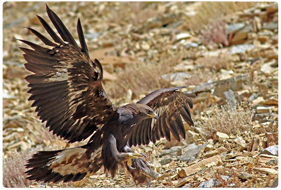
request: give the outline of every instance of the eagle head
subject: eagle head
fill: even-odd
[[[144,117],[145,118],[149,118],[158,119],[158,114],[150,107],[144,104],[136,104],[137,108],[138,106],[139,111],[138,115],[139,113],[139,115]]]

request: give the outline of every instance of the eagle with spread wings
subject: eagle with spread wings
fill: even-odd
[[[47,14],[58,33],[58,35],[42,17],[37,16],[42,25],[52,39],[51,40],[32,28],[27,29],[40,39],[46,46],[41,46],[25,40],[20,40],[31,48],[20,47],[27,62],[24,67],[33,73],[25,77],[31,90],[27,91],[31,94],[29,99],[34,101],[32,106],[36,107],[36,112],[39,117],[53,133],[71,143],[84,140],[90,138],[84,146],[53,151],[40,151],[32,156],[28,161],[27,168],[28,179],[47,182],[65,182],[82,180],[86,175],[94,174],[103,166],[105,171],[114,176],[119,166],[125,167],[131,174],[136,183],[144,183],[150,178],[158,177],[146,161],[142,159],[142,154],[135,153],[130,146],[146,145],[150,142],[154,143],[161,138],[171,139],[171,133],[178,142],[181,137],[185,139],[185,131],[182,119],[189,125],[193,125],[190,110],[193,106],[190,94],[181,92],[182,87],[168,88],[157,90],[149,94],[136,103],[132,103],[119,107],[113,105],[102,87],[103,69],[101,64],[96,58],[94,62],[90,59],[80,20],[78,18],[77,29],[80,47],[58,16],[46,5]]]

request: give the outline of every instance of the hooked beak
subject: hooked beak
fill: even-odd
[[[150,118],[157,119],[160,117],[154,112],[153,114],[147,114]]]

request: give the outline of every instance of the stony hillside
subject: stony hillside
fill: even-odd
[[[230,2],[62,2],[49,2],[49,7],[58,14],[73,35],[77,39],[76,25],[77,19],[81,19],[91,58],[98,58],[104,67],[104,88],[115,105],[122,105],[139,99],[150,92],[159,88],[187,85],[186,91],[191,91],[197,95],[193,100],[194,106],[192,113],[195,124],[194,128],[186,125],[186,139],[178,143],[174,138],[169,142],[165,139],[147,146],[132,147],[138,152],[146,154],[146,159],[162,177],[151,181],[150,187],[267,187],[276,186],[278,173],[278,3]],[[24,67],[25,61],[19,48],[25,45],[16,39],[23,39],[40,43],[25,27],[32,27],[40,32],[44,32],[36,15],[46,18],[45,4],[40,2],[4,2],[3,7],[3,161],[3,186],[8,187],[136,187],[132,179],[122,168],[113,179],[103,173],[103,169],[79,182],[61,183],[57,184],[37,182],[26,180],[24,164],[37,150],[53,150],[85,144],[87,141],[69,145],[46,130],[31,106],[32,102],[27,100],[29,96],[27,83],[23,78],[30,73]]]

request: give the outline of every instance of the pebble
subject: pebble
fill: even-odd
[[[247,147],[247,143],[245,141],[242,137],[238,136],[234,141],[235,142],[241,146],[242,148],[246,148]]]
[[[194,144],[192,144],[185,149],[185,152],[178,158],[182,161],[190,161],[191,158],[195,158],[197,157],[199,152],[205,147],[206,147],[207,144],[205,144],[198,146],[193,143]]]
[[[244,53],[248,50],[250,50],[254,49],[255,46],[251,44],[238,44],[240,45],[236,45],[231,48],[229,52],[231,54]]]
[[[162,161],[161,159],[159,163],[162,165],[164,165],[169,164],[172,160],[172,158],[168,157],[163,158]]]
[[[243,172],[239,174],[238,177],[239,178],[242,180],[244,180],[244,181],[253,177],[254,176],[250,174],[245,172]]]
[[[245,23],[233,23],[235,24],[231,24],[226,26],[226,30],[228,34],[232,32],[235,32],[243,28],[244,26],[245,28]]]
[[[229,139],[229,137],[226,133],[218,132],[217,131],[216,136],[217,140],[222,141],[223,141],[227,139]]]
[[[271,107],[259,106],[256,108],[256,112],[259,113],[271,113],[272,111],[272,107],[270,106]]]
[[[189,38],[192,36],[188,33],[179,33],[181,34],[177,34],[176,37],[176,38],[178,41],[181,40],[188,38]]]
[[[268,75],[272,73],[274,69],[272,68],[270,63],[266,63],[268,64],[264,64],[261,68],[261,70],[263,73]]]
[[[278,153],[278,145],[274,145],[269,147],[268,147],[261,151],[261,154],[265,154],[272,155],[276,156]]]
[[[220,184],[220,183],[217,179],[213,178],[214,179],[211,179],[207,181],[200,183],[201,184],[197,187],[200,188],[211,188],[215,186],[219,186]],[[226,181],[227,180],[231,177],[225,175],[221,175],[222,179]]]

